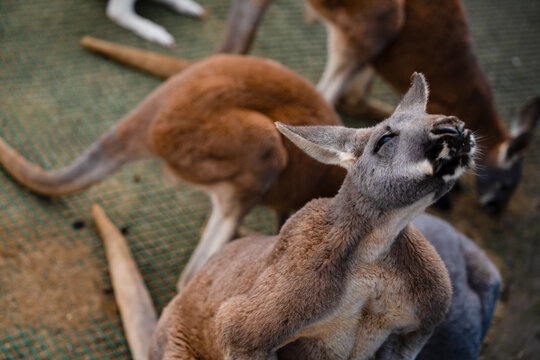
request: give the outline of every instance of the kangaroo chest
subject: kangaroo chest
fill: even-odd
[[[365,265],[356,264],[344,281],[347,284],[340,300],[332,310],[322,318],[317,320],[291,338],[288,346],[292,348],[299,347],[295,354],[317,353],[317,358],[340,359],[363,359],[367,356],[373,354],[391,334],[410,331],[418,326],[420,321],[416,315],[416,308],[411,295],[414,290],[410,286],[407,277],[389,268],[388,264],[384,262],[378,262]],[[280,359],[290,357],[280,355]]]

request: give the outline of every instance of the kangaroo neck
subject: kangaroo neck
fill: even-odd
[[[389,250],[397,237],[415,217],[425,210],[432,200],[432,194],[408,206],[397,209],[383,209],[377,206],[358,191],[351,180],[347,176],[340,191],[331,201],[330,210],[334,223],[325,240],[329,245],[334,247],[335,254],[344,260],[354,255],[356,261],[367,263],[375,261]]]

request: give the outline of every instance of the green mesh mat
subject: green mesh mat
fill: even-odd
[[[151,161],[130,165],[101,184],[79,194],[53,199],[39,197],[18,186],[0,169],[0,358],[14,359],[71,358],[79,359],[130,358],[111,289],[102,245],[90,216],[90,204],[99,202],[114,222],[126,231],[129,244],[158,310],[162,309],[175,293],[175,282],[198,240],[209,210],[209,201],[203,193],[188,185],[173,189],[163,184],[159,163]],[[31,161],[48,169],[54,169],[66,165],[153,89],[159,81],[88,53],[77,45],[83,34],[196,60],[210,54],[217,46],[223,33],[229,0],[201,0],[211,16],[204,22],[177,15],[155,3],[143,1],[136,6],[139,13],[166,27],[177,40],[176,48],[168,50],[144,41],[111,23],[105,16],[106,0],[80,1],[6,1],[0,1],[0,135]],[[502,269],[507,281],[501,308],[483,351],[485,359],[533,358],[539,353],[540,323],[540,134],[537,130],[536,148],[529,152],[524,165],[525,177],[505,216],[494,220],[481,213],[474,200],[473,186],[469,182],[452,212],[443,215],[489,250]],[[466,0],[466,6],[479,56],[492,85],[499,111],[507,123],[527,98],[540,93],[540,1]],[[252,54],[276,59],[313,81],[320,77],[325,61],[325,31],[323,27],[306,25],[302,17],[302,1],[277,0],[267,14],[257,37]],[[245,226],[254,231],[272,234],[274,219],[268,210],[258,207],[245,219]],[[379,99],[395,103],[397,96],[378,81],[372,94]],[[357,126],[363,122],[346,117],[348,125]]]

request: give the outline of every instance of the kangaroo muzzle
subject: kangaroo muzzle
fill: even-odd
[[[441,177],[446,181],[455,180],[465,172],[468,168],[472,166],[474,155],[476,151],[476,142],[471,130],[465,128],[465,124],[461,121],[454,117],[448,117],[436,122],[430,132],[430,140],[426,147],[426,157],[432,163],[435,176]]]

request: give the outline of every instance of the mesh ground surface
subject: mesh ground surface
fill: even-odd
[[[4,172],[0,170],[0,358],[119,358],[130,358],[110,286],[103,249],[90,215],[90,205],[99,202],[115,223],[126,230],[129,244],[159,312],[175,293],[174,284],[196,243],[209,210],[209,202],[204,194],[187,185],[174,190],[162,183],[159,162],[131,164],[101,184],[79,194],[55,199],[39,197],[16,185]],[[140,13],[166,27],[178,41],[175,50],[167,50],[146,42],[111,23],[105,16],[106,0],[81,1],[48,0],[44,1],[0,1],[0,135],[31,161],[48,169],[55,169],[67,164],[154,88],[159,81],[92,55],[78,46],[78,39],[87,34],[121,43],[171,54],[188,59],[197,59],[210,54],[219,43],[230,1],[206,0],[202,2],[211,15],[203,22],[177,15],[161,6],[144,1],[136,7]],[[540,352],[540,133],[537,128],[536,146],[526,157],[524,179],[508,210],[501,218],[493,219],[481,213],[474,199],[473,185],[466,181],[464,193],[458,198],[452,212],[440,214],[487,249],[502,270],[505,278],[505,288],[494,326],[483,349],[485,359],[533,359]],[[507,123],[525,100],[540,92],[540,1],[466,0],[465,4],[479,56],[492,85],[499,111]],[[251,53],[278,60],[313,81],[318,79],[325,61],[325,32],[322,26],[304,24],[300,0],[277,0],[267,14]],[[273,217],[266,209],[258,208],[244,221],[248,228],[265,233],[273,232]],[[396,101],[396,96],[383,84],[377,83],[373,96],[386,101]],[[358,120],[346,119],[349,125],[360,125]]]

